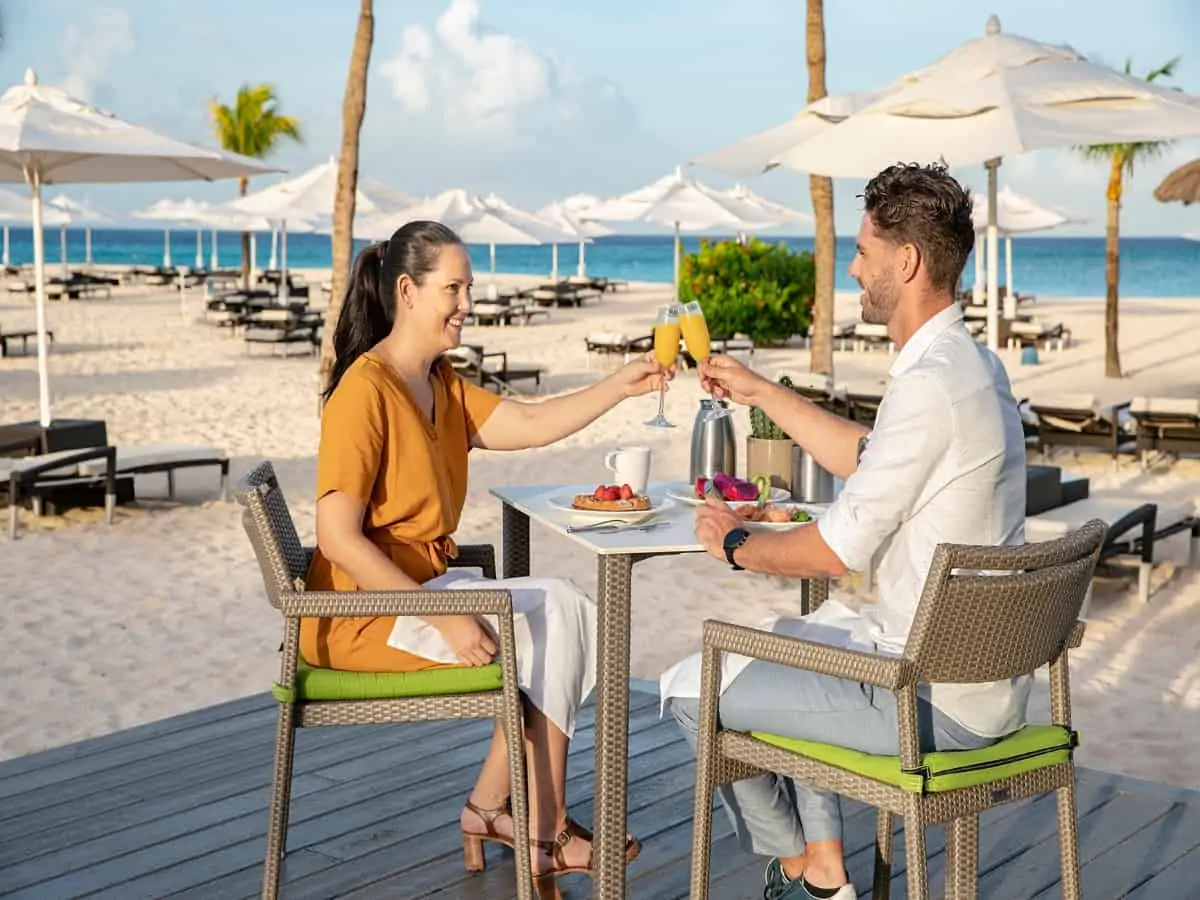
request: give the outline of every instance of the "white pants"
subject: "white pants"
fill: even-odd
[[[519,686],[525,697],[570,738],[574,731],[577,711],[593,690],[596,677],[597,612],[595,602],[571,580],[529,577],[493,580],[469,573],[449,572],[422,585],[429,590],[509,590],[512,595]],[[395,648],[442,663],[455,663],[459,661],[439,631],[419,617],[399,617],[387,643]],[[491,624],[496,627],[495,616],[488,616]]]

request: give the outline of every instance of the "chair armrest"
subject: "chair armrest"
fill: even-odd
[[[512,619],[511,593],[505,590],[409,590],[405,591],[307,591],[289,592],[280,598],[279,608],[285,617],[352,617],[397,616],[497,615],[504,619]]]
[[[703,650],[728,652],[826,675],[874,685],[896,691],[914,682],[910,663],[903,658],[866,653],[713,620],[706,620],[703,629]]]
[[[480,353],[480,357],[481,363],[490,358],[500,358],[500,369],[502,372],[507,371],[507,351],[492,351]]]

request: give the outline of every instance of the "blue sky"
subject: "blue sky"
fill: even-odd
[[[698,155],[785,120],[805,103],[804,0],[376,0],[376,33],[362,151],[362,172],[414,195],[426,195],[451,187],[493,192],[530,209],[576,191],[607,195],[634,189]],[[123,117],[186,139],[211,143],[206,103],[210,97],[231,100],[241,82],[270,82],[277,87],[285,111],[303,120],[306,144],[284,147],[273,161],[295,172],[335,154],[340,140],[341,101],[358,4],[347,0],[18,0],[7,5],[0,82],[13,83],[32,65],[43,82],[63,84]],[[1092,59],[1145,71],[1178,54],[1183,58],[1174,84],[1200,95],[1200,5],[1193,0],[1140,0],[1135,10],[1115,0],[935,0],[831,2],[827,2],[828,86],[831,92],[872,89],[925,64],[983,31],[988,14],[995,11],[1007,31],[1054,43],[1068,43]],[[1090,220],[1061,233],[1101,233],[1104,220],[1105,169],[1062,151],[1045,151],[1005,161],[1000,183]],[[1126,193],[1124,233],[1171,235],[1200,228],[1200,208],[1158,204],[1150,193],[1169,169],[1200,154],[1200,141],[1191,141],[1139,169]],[[121,213],[166,196],[223,199],[236,190],[231,183],[80,187],[66,191]],[[807,177],[776,171],[748,183],[775,200],[809,210]],[[835,184],[838,232],[850,235],[858,224],[860,183],[841,179]],[[719,173],[695,168],[695,175],[720,188],[733,182]],[[963,168],[956,175],[982,190],[982,169]]]

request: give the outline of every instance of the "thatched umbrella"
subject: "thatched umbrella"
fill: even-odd
[[[1200,203],[1200,158],[1175,169],[1169,174],[1154,191],[1154,197],[1161,202],[1182,202],[1185,206],[1192,203]]]

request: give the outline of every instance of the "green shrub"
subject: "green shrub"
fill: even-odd
[[[698,299],[704,312],[710,333],[716,338],[744,334],[759,344],[783,342],[797,334],[805,334],[809,327],[815,280],[815,264],[811,252],[792,252],[784,243],[770,244],[754,239],[744,245],[731,241],[711,242],[703,239],[698,253],[684,255],[681,261],[679,295],[681,304]]]

